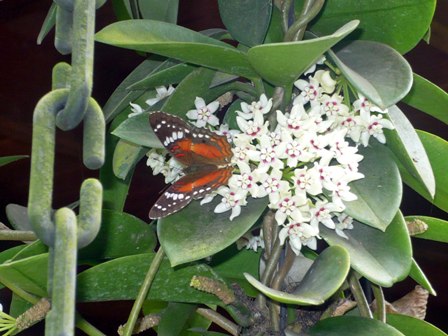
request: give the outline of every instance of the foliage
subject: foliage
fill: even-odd
[[[306,333],[310,335],[445,335],[442,331],[426,322],[408,316],[387,315],[380,287],[390,287],[409,276],[434,295],[430,282],[412,257],[412,245],[407,224],[420,223],[421,230],[411,234],[417,238],[448,242],[447,223],[442,219],[416,215],[404,218],[400,210],[403,182],[440,209],[447,211],[447,141],[430,133],[415,129],[396,103],[403,102],[446,123],[447,93],[413,72],[402,55],[414,47],[429,29],[435,7],[435,0],[398,0],[373,3],[365,0],[323,1],[274,1],[270,0],[218,1],[220,14],[226,30],[193,31],[176,24],[178,1],[150,1],[114,0],[113,5],[119,20],[96,33],[95,41],[138,52],[144,58],[141,64],[120,84],[104,106],[105,119],[111,123],[106,136],[106,161],[100,172],[100,180],[105,188],[101,227],[92,243],[79,251],[78,265],[89,266],[77,275],[77,301],[84,302],[138,299],[122,334],[130,335],[140,308],[157,321],[151,326],[162,335],[216,334],[208,330],[212,320],[231,334],[267,334],[280,329],[290,335],[303,335],[305,326],[296,316],[303,306],[313,305],[320,312],[315,324]],[[181,118],[198,120],[201,109],[212,110],[213,100],[220,100],[220,118],[232,129],[245,132],[244,124],[255,120],[254,106],[257,102],[272,127],[281,122],[277,109],[290,117],[301,94],[300,80],[315,80],[307,71],[317,63],[318,70],[331,72],[334,93],[362,119],[366,112],[354,107],[359,101],[373,104],[368,114],[379,111],[385,130],[369,138],[354,134],[347,141],[362,158],[356,168],[365,178],[354,177],[349,184],[353,199],[343,199],[339,210],[331,213],[335,224],[344,224],[341,218],[350,218],[350,224],[343,228],[320,221],[313,232],[291,233],[293,226],[279,221],[273,201],[255,192],[240,202],[242,206],[229,217],[216,199],[206,204],[197,199],[178,212],[149,224],[123,211],[134,168],[147,155],[154,172],[165,169],[166,147],[148,122],[151,112],[159,110]],[[20,298],[32,303],[51,294],[47,274],[52,262],[45,245],[36,242],[4,251],[0,255],[0,282],[14,292],[15,302]],[[330,311],[340,298],[352,298],[352,292],[362,317],[341,312],[333,316]],[[30,230],[30,225],[21,208],[11,207],[9,220],[16,230]],[[376,296],[377,312],[373,319],[362,290],[355,285],[362,277]],[[313,162],[304,160],[282,171],[284,179],[294,184],[293,172],[300,168],[311,169]],[[307,193],[307,205],[331,199],[331,188],[319,193]],[[56,5],[52,5],[39,39],[46,35],[54,23]],[[29,305],[16,303],[14,314],[23,313]],[[2,157],[1,166],[23,157]],[[250,140],[258,151],[264,145],[262,140]],[[244,240],[248,249],[234,248]],[[234,164],[239,175],[245,169]],[[225,318],[217,308],[227,311]],[[189,167],[198,170],[201,163]],[[80,218],[84,216],[82,200]]]

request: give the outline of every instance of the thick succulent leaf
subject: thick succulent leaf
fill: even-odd
[[[154,251],[157,241],[154,228],[149,225],[140,219],[130,214],[111,210],[103,210],[102,215],[102,221],[100,230],[94,241],[89,245],[79,251],[79,258],[85,260],[97,260],[114,258]]]
[[[142,282],[154,257],[154,253],[143,254],[123,257],[112,260],[93,267],[79,274],[77,282],[77,297],[80,302],[123,300],[134,300],[138,292]],[[190,286],[190,282],[193,276],[203,276],[222,281],[208,266],[201,264],[193,264],[184,267],[172,268],[166,258],[162,263],[155,277],[148,294],[147,299],[156,300],[210,304],[219,304],[220,300],[216,297],[210,294],[195,289]]]
[[[406,60],[395,50],[387,45],[371,41],[353,41],[340,48],[337,47],[329,54],[340,70],[356,89],[370,100],[381,108],[384,109],[400,101],[410,91],[412,84],[412,69]]]
[[[18,230],[29,231],[33,231],[29,220],[27,207],[16,204],[8,204],[6,207],[6,214],[9,222],[14,229]]]
[[[214,76],[215,72],[207,68],[197,68],[184,78],[176,88],[173,94],[170,95],[163,106],[162,111],[179,116],[184,118],[187,111],[194,107],[195,98],[203,96],[207,91]]]
[[[257,45],[262,43],[264,39],[270,22],[272,7],[272,0],[248,0],[244,1],[236,0],[218,0],[220,16],[225,26],[233,38],[244,45],[251,46]]]
[[[158,86],[167,86],[171,84],[176,84],[181,81],[197,67],[181,63],[157,72],[149,74],[148,76],[141,80],[129,86],[127,90],[141,90],[150,89],[154,88]]]
[[[9,261],[16,261],[30,257],[46,253],[48,252],[48,247],[39,240],[38,240],[26,245],[12,257]]]
[[[6,165],[10,163],[24,158],[28,158],[28,156],[26,155],[18,155],[14,156],[8,156],[0,157],[0,167]]]
[[[96,40],[103,43],[139,51],[155,53],[163,56],[170,57],[186,62],[208,67],[248,78],[258,77],[249,63],[245,54],[233,47],[225,43],[186,28],[167,23],[149,20],[129,20],[114,23],[104,28],[96,34]]]
[[[157,60],[153,60],[147,59],[134,69],[120,84],[115,90],[109,98],[104,107],[103,110],[106,120],[109,121],[122,112],[124,109],[129,108],[129,102],[135,102],[145,91],[128,91],[127,88],[131,85],[139,81],[148,76],[152,73],[160,70],[165,67],[164,62]]]
[[[430,202],[446,212],[448,212],[448,162],[447,158],[448,148],[448,142],[441,138],[433,134],[418,130],[417,132],[422,142],[432,167],[436,183],[436,190],[434,198],[429,195],[425,188],[422,187],[418,180],[406,172],[402,172],[402,177],[404,182]]]
[[[424,222],[428,227],[425,232],[413,235],[413,237],[437,241],[441,242],[448,243],[448,221],[442,219],[426,216],[406,216],[405,219],[407,222],[411,221],[419,220]]]
[[[265,44],[282,42],[283,40],[283,33],[281,19],[282,21],[280,10],[275,6],[273,6],[272,11],[271,18],[266,35],[264,42]]]
[[[310,305],[318,305],[323,303],[339,289],[346,277],[350,268],[350,258],[348,253],[343,247],[337,246],[331,246],[326,249],[320,254],[296,289],[293,293],[288,293],[272,289],[264,285],[249,274],[245,274],[247,280],[262,293],[275,301],[291,304]]]
[[[387,314],[387,324],[392,326],[406,336],[447,336],[447,334],[438,328],[431,324],[423,320],[412,317],[407,315],[393,314]]]
[[[129,173],[132,172],[136,164],[143,158],[147,151],[147,149],[133,143],[120,139],[115,148],[113,159],[113,169],[114,173],[117,177],[122,179],[126,179]]]
[[[370,146],[359,149],[359,154],[363,154],[364,158],[359,165],[359,171],[365,175],[364,178],[350,183],[351,192],[357,195],[358,199],[350,202],[345,202],[346,208],[345,212],[361,222],[384,231],[392,220],[399,208],[402,196],[402,185],[399,172],[392,155],[389,149],[385,146],[372,139]]]
[[[344,231],[349,239],[339,236],[336,232],[321,225],[320,230],[320,234],[330,246],[338,245],[343,247],[349,252],[350,256],[351,266],[359,273],[374,283],[386,287],[390,287],[396,282],[400,281],[408,275],[412,262],[412,248],[410,239],[404,219],[399,211],[388,227],[385,232],[379,230],[355,221],[353,223],[354,229]]]
[[[40,297],[46,297],[48,296],[46,288],[47,278],[47,274],[48,254],[45,253],[15,261],[5,262],[0,265],[0,282],[7,287],[10,284],[14,284],[14,286]]]
[[[200,205],[200,201],[194,201],[184,209],[174,214],[159,220],[157,228],[158,236],[161,244],[172,265],[173,266],[207,257],[221,251],[234,242],[250,229],[264,211],[267,205],[266,198],[255,199],[249,198],[247,206],[242,207],[240,215],[229,221],[230,212],[218,213],[214,213],[214,209],[218,203],[217,198],[208,204]]]
[[[177,22],[178,10],[179,0],[167,0],[163,1],[157,0],[138,0],[138,4],[142,20],[143,19],[148,19],[166,22],[175,23]]]
[[[40,45],[43,41],[47,35],[55,25],[56,19],[57,6],[56,3],[52,3],[47,14],[40,30],[39,34],[37,38],[37,44]]]
[[[447,111],[448,105],[448,93],[433,83],[422,77],[414,73],[413,78],[413,85],[409,93],[404,97],[403,102],[432,116],[433,117],[438,119],[448,125],[448,115]]]
[[[189,319],[194,313],[198,306],[193,304],[188,303],[170,302],[165,310],[161,314],[161,320],[158,326],[157,331],[157,335],[164,336],[180,335],[182,331],[187,327],[187,323]]]
[[[429,281],[424,273],[415,260],[416,259],[412,259],[412,264],[411,269],[409,273],[409,276],[420,285],[427,290],[432,295],[437,295],[436,292]]]
[[[274,43],[261,45],[250,48],[247,55],[251,64],[255,69],[264,79],[273,84],[279,86],[291,85],[298,77],[312,65],[328,50],[355,29],[360,22],[355,20],[346,24],[331,35],[304,41],[283,43]]]
[[[403,54],[414,48],[417,44],[425,35],[431,23],[435,8],[436,0],[396,0],[382,1],[360,0],[339,0],[337,1],[326,1],[324,8],[316,19],[311,24],[310,29],[314,32],[320,35],[330,34],[333,31],[349,20],[358,19],[361,23],[357,32],[356,39],[371,40],[386,43]],[[295,8],[297,11],[301,11],[303,0],[299,0]]]
[[[229,106],[224,117],[224,122],[228,124],[229,125],[229,129],[232,129],[239,130],[239,127],[237,123],[236,118],[238,116],[237,111],[241,111],[241,105],[242,101],[241,99],[237,99]]]
[[[433,197],[435,193],[435,181],[433,172],[428,157],[419,137],[413,126],[400,109],[394,105],[388,109],[388,114],[395,127],[394,130],[384,129],[387,139],[387,145],[391,150],[396,158],[396,164],[401,170],[404,169],[417,180],[421,182],[422,187]]]
[[[337,336],[341,335],[348,336],[371,336],[375,335],[400,336],[406,336],[394,328],[377,320],[355,316],[339,316],[324,319],[320,321],[310,329],[308,331],[308,336]]]
[[[153,148],[163,148],[163,146],[153,131],[149,124],[149,116],[150,112],[145,112],[134,116],[130,117],[120,124],[117,128],[112,131],[112,134],[118,137],[123,140],[130,142],[136,145]]]

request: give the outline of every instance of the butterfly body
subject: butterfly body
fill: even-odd
[[[149,217],[153,219],[164,217],[181,209],[194,199],[200,199],[220,186],[226,184],[232,174],[233,169],[230,165],[232,154],[231,147],[225,136],[220,136],[206,129],[198,128],[192,126],[180,118],[161,112],[150,113],[150,125],[161,142],[174,158],[186,167],[184,171],[185,175],[170,186],[163,192],[150,211]]]

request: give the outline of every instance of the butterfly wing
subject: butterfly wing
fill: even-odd
[[[229,164],[232,157],[231,147],[225,136],[221,136],[207,129],[194,127],[180,118],[163,112],[154,112],[150,114],[149,120],[150,124],[158,138],[168,151],[181,163],[187,166],[200,165],[206,164],[218,166]]]
[[[217,168],[216,166],[204,166],[199,170],[189,174],[181,178],[166,189],[153,206],[149,213],[149,217],[152,219],[162,218],[180,210],[190,203],[194,199],[199,199],[203,197],[220,186],[226,184],[232,174],[232,167]]]

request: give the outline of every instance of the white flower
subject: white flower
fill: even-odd
[[[219,119],[212,113],[215,113],[219,107],[219,101],[214,101],[207,105],[203,99],[197,96],[195,100],[195,105],[196,109],[189,110],[186,115],[189,119],[196,120],[195,126],[200,127],[204,127],[209,124],[216,127],[219,123]]]
[[[360,93],[358,93],[358,95],[359,99],[352,103],[356,111],[364,112],[368,112],[368,113],[372,112],[387,113],[387,108],[386,110],[382,110],[377,106],[373,104],[365,97]]]
[[[257,180],[255,174],[251,170],[248,164],[241,161],[237,164],[241,174],[233,174],[231,178],[229,179],[228,184],[230,188],[236,190],[240,190],[250,194],[254,197],[259,197],[259,188],[257,184]]]
[[[343,231],[347,229],[353,229],[353,218],[343,213],[342,213],[337,216],[337,220],[335,230],[338,235],[346,239],[350,239],[349,238]]]
[[[296,193],[315,195],[321,194],[323,190],[319,172],[318,171],[315,166],[310,168],[306,167],[299,169],[294,169],[294,177],[293,177]]]
[[[306,197],[299,195],[288,195],[282,199],[274,206],[277,210],[275,213],[275,218],[278,224],[282,225],[286,220],[288,218],[295,222],[304,222],[307,218],[302,213],[301,208],[306,205]]]
[[[215,207],[214,212],[217,213],[222,213],[231,210],[230,220],[240,215],[241,211],[241,206],[247,205],[246,199],[245,192],[241,192],[240,190],[233,190],[227,187],[223,186],[217,190],[217,194],[223,196],[221,202]]]
[[[265,94],[260,95],[260,100],[256,102],[252,102],[250,105],[245,102],[241,102],[241,107],[242,111],[237,111],[238,115],[246,120],[253,119],[256,112],[258,112],[261,114],[265,114],[269,112],[272,107],[272,97],[268,100]]]
[[[310,102],[312,106],[319,104],[319,100],[322,93],[322,89],[320,88],[318,80],[316,78],[310,77],[309,82],[305,80],[300,79],[294,82],[294,86],[298,88],[302,92],[294,99],[293,103],[294,105],[299,104],[305,104]]]
[[[304,126],[306,125],[306,122],[309,117],[301,103],[298,103],[293,106],[290,113],[286,114],[278,110],[276,111],[278,124],[285,130],[293,134],[294,136],[299,137],[305,130]]]
[[[262,237],[262,233],[261,231],[259,236],[253,236],[251,232],[247,232],[247,233],[237,240],[236,244],[238,249],[240,250],[244,247],[247,249],[251,249],[255,252],[257,252],[258,248],[264,249],[265,245],[264,246],[264,241]]]
[[[330,72],[327,70],[319,70],[315,72],[314,78],[317,80],[321,87],[323,92],[328,93],[332,93],[335,89],[337,82],[331,78]]]
[[[270,202],[270,206],[275,206],[279,201],[284,196],[288,195],[289,187],[289,183],[282,179],[282,175],[281,171],[273,168],[269,175],[265,172],[261,172],[257,170],[254,171],[254,174],[259,174],[258,180],[262,182],[259,189],[259,197],[263,197],[268,195]]]
[[[346,117],[341,119],[340,123],[340,127],[347,130],[347,133],[352,140],[357,143],[360,141],[361,134],[363,127],[361,123],[360,117],[356,116],[348,116]]]
[[[361,115],[362,122],[365,127],[363,131],[361,132],[361,136],[360,141],[365,147],[368,146],[370,136],[374,137],[381,143],[383,144],[387,141],[383,132],[383,128],[394,129],[393,124],[388,120],[383,118],[382,115],[368,115],[366,112]]]
[[[267,133],[268,127],[268,122],[264,122],[263,114],[259,111],[255,111],[252,119],[246,119],[239,116],[236,117],[237,124],[241,131],[245,134],[247,139],[251,140],[263,134]],[[243,137],[242,133],[239,137]]]
[[[171,95],[175,90],[170,84],[168,88],[167,88],[163,86],[156,87],[156,96],[155,98],[151,98],[147,100],[146,99],[146,104],[150,106],[152,106],[156,104],[158,102]]]
[[[307,162],[311,160],[313,156],[310,152],[305,143],[302,139],[298,138],[294,139],[289,133],[284,132],[282,137],[285,148],[284,152],[281,158],[285,159],[286,157],[287,161],[286,162],[287,166],[293,168],[297,166],[299,161],[303,162]]]
[[[279,233],[279,238],[282,245],[283,245],[286,239],[289,238],[290,245],[295,254],[299,255],[303,244],[308,247],[315,250],[317,248],[317,244],[316,237],[319,233],[318,229],[308,224],[304,223],[296,222],[298,223],[291,223],[281,229]]]
[[[259,162],[258,169],[262,172],[267,172],[271,168],[281,170],[284,166],[284,162],[280,159],[284,152],[285,147],[286,143],[281,143],[280,145],[273,147],[271,146],[269,137],[265,133],[259,138],[260,145],[258,150],[252,150],[248,152],[249,158],[253,161]]]
[[[160,173],[162,169],[165,165],[165,156],[161,154],[155,149],[151,149],[146,155],[148,158],[146,162],[147,166],[151,167],[152,171],[153,171],[153,175],[156,175]]]
[[[183,169],[184,167],[174,158],[172,158],[167,161],[168,171],[164,174],[165,176],[165,183],[171,183],[177,180],[182,176],[184,175],[183,173]]]
[[[344,207],[340,206],[340,205],[329,202],[327,200],[321,201],[323,200],[318,200],[315,205],[311,209],[311,216],[310,225],[317,227],[320,222],[327,227],[331,229],[335,229],[335,224],[332,218],[334,213],[343,211]]]
[[[346,105],[342,103],[343,99],[343,97],[339,95],[335,94],[331,96],[327,95],[323,95],[321,100],[321,104],[323,112],[329,118],[335,118],[339,116],[345,116],[347,115],[349,111],[349,107]]]
[[[144,109],[139,105],[134,103],[130,103],[131,109],[131,113],[129,113],[128,118],[130,118],[140,114],[144,112]]]
[[[240,133],[240,131],[239,130],[229,129],[229,125],[225,123],[222,123],[219,128],[219,129],[214,132],[218,134],[218,135],[222,135],[227,137],[227,141],[232,144],[234,136]]]

